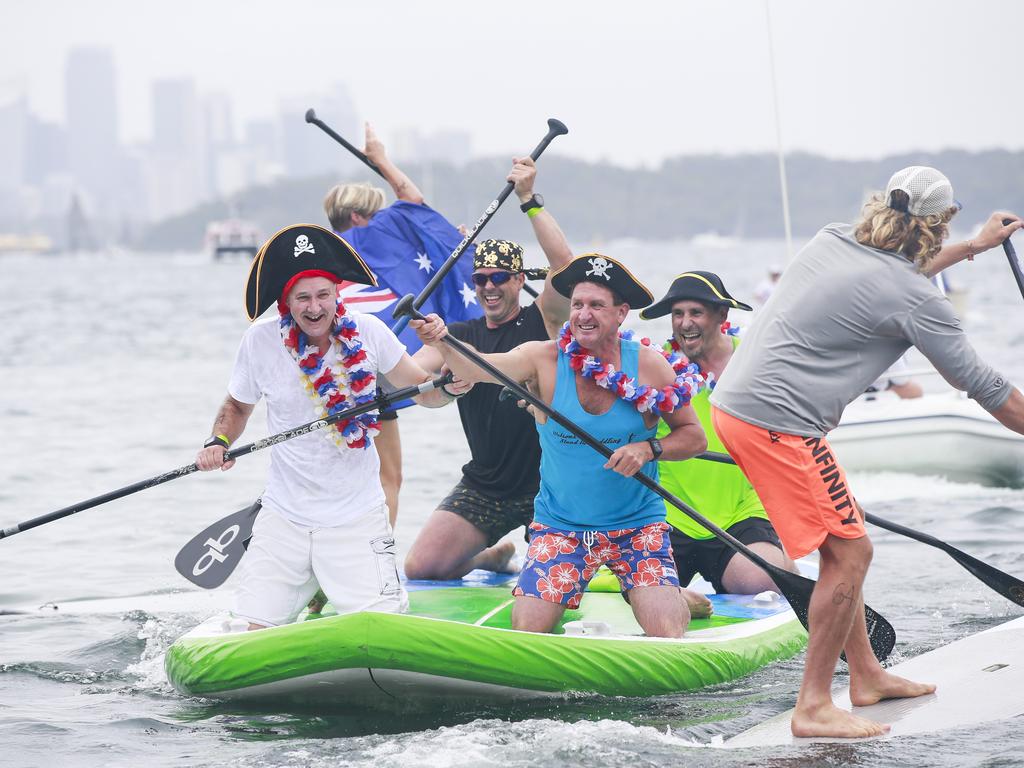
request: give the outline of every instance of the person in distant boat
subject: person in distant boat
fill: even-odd
[[[750,311],[752,307],[732,297],[717,274],[705,271],[686,271],[676,277],[662,299],[640,311],[641,318],[649,320],[669,315],[672,332],[665,348],[687,357],[711,383],[692,399],[691,406],[699,419],[711,451],[726,452],[711,424],[710,389],[729,363],[740,342],[729,320],[729,309]],[[787,556],[755,490],[737,466],[704,461],[663,461],[658,462],[661,482],[665,488],[774,565],[795,572],[794,562]],[[672,525],[671,538],[674,557],[681,583],[687,585],[697,572],[719,593],[752,594],[778,589],[769,575],[747,558],[734,552],[712,533],[666,501],[667,521]],[[658,438],[668,434],[669,426],[664,421],[659,424]]]
[[[376,256],[364,248],[360,234],[348,232],[354,228],[384,226],[384,217],[373,218],[383,210],[387,210],[384,190],[367,184],[346,184],[333,186],[324,198],[323,207],[333,230],[344,237],[373,264]],[[396,524],[402,476],[402,455],[397,410],[387,409],[380,413],[380,433],[375,441],[381,464],[381,481],[387,499],[391,525]],[[370,125],[366,122],[364,154],[377,167],[399,201],[423,207],[425,201],[421,192],[411,179],[393,163],[387,155],[385,147]]]
[[[375,279],[356,251],[329,230],[313,225],[294,225],[279,232],[260,249],[249,272],[245,304],[251,322],[275,304],[280,318],[250,326],[240,344],[226,398],[217,415],[212,433],[195,459],[199,470],[229,469],[235,461],[224,462],[225,451],[241,435],[257,401],[266,398],[268,427],[276,433],[375,399],[377,377],[384,372],[397,387],[427,382],[432,376],[415,363],[389,328],[375,317],[348,309],[338,298],[337,283],[346,280],[374,286]],[[272,447],[268,480],[243,565],[233,613],[253,630],[292,622],[320,585],[340,613],[367,610],[399,613],[407,609],[407,598],[397,572],[393,534],[379,477],[379,461],[372,440],[379,433],[377,413],[371,412]],[[448,400],[435,390],[417,397],[420,403],[437,408]],[[452,391],[466,391],[461,382],[455,380]]]
[[[768,275],[755,287],[754,294],[755,301],[762,305],[766,303],[771,296],[781,278],[783,271],[782,265],[776,263],[771,265],[768,270]]]
[[[659,457],[680,460],[694,456],[707,448],[701,425],[687,404],[700,380],[674,368],[660,350],[619,335],[630,308],[647,306],[653,296],[620,262],[599,254],[585,254],[549,276],[551,286],[570,301],[570,319],[556,340],[524,342],[510,351],[482,356],[517,382],[524,382],[542,399],[614,451],[608,460],[555,422],[537,414],[536,428],[541,442],[540,487],[536,497],[527,558],[514,590],[513,629],[538,632],[551,632],[567,608],[576,608],[596,570],[605,563],[617,576],[640,625],[648,636],[681,637],[690,618],[686,600],[679,599],[680,587],[672,555],[665,506],[660,497],[632,478],[638,471],[657,479]],[[448,330],[438,315],[430,314],[426,320],[412,321],[423,343],[437,349],[456,375],[468,382],[493,383],[493,379],[442,341]],[[659,413],[671,428],[662,441],[654,438]]]
[[[797,737],[868,737],[884,733],[889,727],[837,708],[831,700],[831,681],[842,650],[849,662],[851,699],[854,705],[869,705],[883,699],[922,696],[936,686],[907,680],[885,671],[873,656],[866,627],[862,586],[873,553],[861,510],[827,440],[846,407],[910,347],[914,345],[952,386],[966,392],[1008,428],[1024,434],[1024,397],[1006,378],[977,357],[948,301],[927,278],[948,266],[997,246],[1023,224],[1017,216],[996,211],[972,239],[943,247],[950,220],[958,210],[949,180],[933,167],[913,166],[894,173],[883,193],[869,198],[856,225],[829,224],[791,262],[769,305],[735,353],[711,395],[713,428],[754,486],[788,554],[795,559],[817,550],[820,556],[820,574],[810,604],[810,635],[803,679],[790,728]]]
[[[489,384],[474,387],[457,405],[472,457],[462,469],[462,478],[434,510],[408,552],[404,566],[409,579],[457,579],[476,568],[511,572],[515,546],[511,541],[498,542],[511,531],[533,521],[533,504],[539,485],[540,446],[532,417],[515,406],[515,401],[500,399],[501,386]],[[511,241],[490,239],[478,243],[473,260],[473,283],[484,317],[451,324],[452,335],[487,353],[507,352],[523,342],[553,339],[569,315],[569,301],[551,287],[550,271],[539,295],[528,307],[519,305],[525,281],[522,246]],[[552,271],[567,265],[572,257],[570,246],[555,219],[534,189],[536,168],[532,158],[515,158],[509,177]],[[438,350],[425,345],[413,357],[425,370],[439,370],[444,359]]]

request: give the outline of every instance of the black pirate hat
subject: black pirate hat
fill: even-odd
[[[640,314],[643,319],[654,319],[669,314],[676,302],[684,300],[694,300],[705,304],[750,311],[753,307],[735,299],[727,292],[721,279],[717,274],[706,271],[689,271],[681,274],[675,278],[665,296],[656,303],[643,310]]]
[[[347,281],[376,286],[376,279],[362,259],[348,243],[330,230],[311,224],[297,224],[282,229],[274,235],[260,248],[251,265],[247,281],[245,303],[249,320],[253,321],[282,298],[282,292],[289,281],[299,273],[309,271],[328,273],[338,281]]]
[[[551,284],[557,292],[568,298],[576,284],[583,282],[592,282],[606,287],[618,294],[632,308],[646,307],[653,299],[653,294],[629,272],[627,268],[614,259],[595,253],[588,253],[575,258],[559,270],[551,274]]]

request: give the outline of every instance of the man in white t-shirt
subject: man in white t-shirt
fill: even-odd
[[[212,435],[196,458],[199,470],[230,469],[234,461],[224,462],[224,452],[241,434],[258,400],[266,398],[269,430],[275,433],[375,400],[377,374],[385,374],[397,388],[430,381],[431,376],[412,360],[394,334],[376,317],[347,309],[337,297],[337,283],[345,280],[375,286],[376,280],[357,253],[333,232],[314,225],[294,225],[279,232],[260,249],[249,272],[245,307],[252,322],[276,302],[279,318],[252,325],[242,338],[225,401],[217,415]],[[242,568],[234,613],[253,630],[292,622],[320,585],[339,613],[367,610],[403,612],[408,600],[397,573],[394,541],[379,475],[379,459],[371,439],[379,430],[375,411],[274,446],[262,506]],[[416,397],[421,403],[435,408],[450,400],[435,391]],[[453,394],[464,388],[458,381],[451,386]]]

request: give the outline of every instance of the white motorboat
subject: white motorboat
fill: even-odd
[[[910,399],[901,399],[891,392],[870,393],[847,406],[839,426],[828,437],[845,469],[851,471],[891,471],[940,476],[959,482],[973,482],[991,486],[1024,487],[1024,437],[1004,427],[978,404],[960,392],[949,391]]]

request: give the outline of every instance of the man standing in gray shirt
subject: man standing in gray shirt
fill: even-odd
[[[927,279],[944,268],[1001,244],[1023,221],[1011,214],[996,211],[972,240],[942,247],[950,219],[958,209],[949,180],[935,169],[915,165],[895,173],[884,192],[869,199],[856,226],[828,225],[796,256],[712,394],[712,420],[719,437],[754,486],[788,554],[795,559],[818,549],[821,572],[809,606],[810,634],[804,674],[790,729],[798,737],[865,737],[883,734],[889,727],[836,708],[831,699],[831,680],[843,649],[849,662],[851,700],[854,705],[870,705],[882,699],[921,696],[936,687],[906,680],[883,670],[871,651],[864,618],[862,586],[873,553],[862,513],[825,437],[839,422],[843,410],[911,346],[916,346],[954,387],[965,391],[1010,429],[1024,434],[1024,395],[976,355],[948,301]]]

